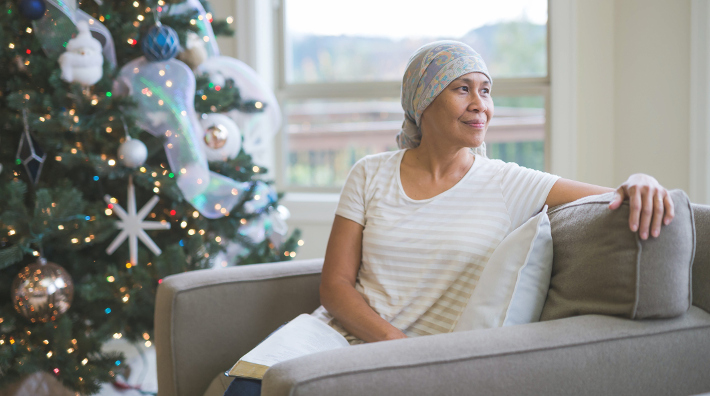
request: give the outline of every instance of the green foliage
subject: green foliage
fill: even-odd
[[[196,91],[195,108],[198,113],[223,112],[227,112],[235,109],[247,113],[252,113],[263,112],[266,106],[265,104],[254,100],[242,100],[240,91],[232,79],[227,79],[224,86],[217,86],[210,81],[209,76],[197,76],[196,83]]]
[[[537,25],[523,19],[518,21],[501,22],[476,28],[459,37],[425,37],[397,39],[343,35],[324,36],[320,35],[300,35],[292,38],[291,45],[292,60],[289,64],[288,74],[293,82],[364,81],[401,80],[406,60],[420,46],[435,40],[450,39],[461,41],[470,45],[483,57],[494,80],[503,77],[541,77],[547,75],[547,44],[546,25]]]
[[[215,20],[212,22],[212,26],[215,36],[225,36],[230,37],[234,35],[236,31],[232,27],[231,23],[227,22],[227,20]]]
[[[544,157],[544,141],[529,141],[527,142],[518,142],[492,143],[487,145],[487,155],[491,158],[500,159],[506,162],[514,162],[522,166],[529,168],[543,171],[545,170]]]
[[[544,101],[544,97],[540,96],[500,96],[494,95],[493,99],[496,107],[528,108],[544,109],[545,105]]]
[[[253,197],[249,191],[227,217],[208,219],[198,213],[183,197],[166,158],[163,140],[141,130],[136,123],[139,110],[131,99],[111,92],[121,66],[141,55],[140,38],[154,22],[153,10],[158,0],[139,0],[136,8],[133,0],[83,1],[80,7],[110,29],[116,48],[118,66],[114,69],[105,61],[103,78],[89,89],[62,81],[56,57],[46,57],[28,19],[20,17],[16,1],[5,0],[0,7],[0,68],[4,74],[0,84],[0,207],[0,389],[27,374],[47,370],[69,388],[86,395],[97,393],[102,383],[109,382],[124,368],[120,354],[101,352],[101,346],[116,334],[135,342],[153,339],[153,313],[156,290],[161,279],[172,274],[211,267],[215,256],[225,249],[225,243],[242,243],[250,251],[235,264],[289,260],[301,234],[297,230],[277,248],[267,240],[257,245],[238,233],[239,226],[258,215],[246,211],[242,205]],[[71,308],[56,320],[45,324],[31,322],[15,311],[11,297],[12,282],[21,270],[41,256],[64,267],[74,280],[75,290]],[[156,194],[161,198],[146,220],[169,222],[171,229],[147,232],[163,252],[158,257],[139,242],[138,265],[130,266],[127,242],[111,256],[105,250],[118,233],[115,215],[109,213],[104,197],[112,197],[125,207],[128,178],[133,177],[138,208]],[[201,77],[196,102],[203,112],[238,110],[245,112],[262,111],[230,81],[218,90]],[[33,186],[23,165],[14,158],[24,129],[23,115],[25,111],[32,136],[47,155],[38,184]],[[252,183],[267,170],[255,168],[252,158],[242,151],[234,160],[209,164],[212,170],[241,182]],[[149,158],[139,170],[123,167],[117,159],[117,150],[127,134],[146,143]],[[184,44],[194,13],[161,17],[161,22],[174,28]],[[227,25],[214,29],[228,34]]]

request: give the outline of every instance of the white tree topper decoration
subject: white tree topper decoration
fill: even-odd
[[[170,223],[153,221],[142,221],[159,201],[159,196],[154,196],[142,207],[140,211],[136,212],[135,190],[133,185],[132,176],[129,176],[128,193],[128,213],[118,203],[113,203],[113,210],[121,220],[115,225],[122,230],[106,250],[106,253],[110,255],[129,237],[129,247],[130,261],[132,265],[137,265],[137,239],[140,239],[155,255],[159,255],[163,252],[143,230],[165,230],[170,229]],[[110,198],[107,194],[104,198],[107,204],[111,204]]]

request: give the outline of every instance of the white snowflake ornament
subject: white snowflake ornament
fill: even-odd
[[[81,21],[76,24],[79,31],[77,36],[68,41],[65,52],[59,57],[59,63],[62,71],[61,76],[63,80],[71,83],[77,82],[85,86],[90,86],[95,84],[101,79],[103,72],[103,48],[100,42],[92,36],[88,25],[85,21]]]
[[[143,221],[159,200],[159,196],[154,196],[142,207],[140,211],[136,212],[135,191],[131,176],[129,176],[128,193],[128,213],[117,203],[111,203],[110,197],[107,195],[103,198],[108,204],[112,205],[112,209],[121,220],[115,225],[122,230],[106,250],[106,253],[110,255],[129,237],[129,249],[130,261],[132,265],[136,265],[138,253],[137,240],[140,239],[156,256],[162,254],[161,250],[145,232],[144,230],[149,230],[170,229],[170,223],[165,222],[147,221]]]

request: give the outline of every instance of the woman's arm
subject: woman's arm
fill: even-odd
[[[614,189],[575,181],[562,178],[560,178],[553,186],[548,195],[545,204],[551,207],[571,202],[587,196],[601,194],[614,191]]]
[[[360,267],[362,252],[362,236],[363,228],[360,224],[336,215],[331,232],[326,252],[320,288],[321,303],[331,315],[337,319],[344,328],[357,337],[366,342],[374,342],[402,338],[407,338],[404,334],[381,317],[373,310],[355,288],[356,278]]]
[[[545,204],[551,207],[573,201],[583,197],[615,191],[615,197],[610,201],[609,209],[616,210],[627,197],[630,202],[629,228],[634,232],[639,231],[639,236],[644,240],[648,238],[650,232],[653,237],[660,235],[661,223],[668,225],[674,217],[674,209],[673,202],[667,190],[653,177],[643,174],[632,174],[629,179],[615,190],[611,188],[603,187],[561,178],[555,183],[549,193]]]

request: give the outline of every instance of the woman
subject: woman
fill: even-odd
[[[322,306],[312,314],[326,321],[353,344],[451,332],[476,285],[477,276],[500,241],[546,205],[555,206],[587,196],[609,192],[613,189],[573,181],[486,157],[484,139],[494,108],[491,96],[492,80],[481,57],[467,45],[453,41],[438,41],[420,48],[410,59],[403,79],[402,100],[406,120],[396,140],[402,150],[367,156],[354,165],[343,189],[326,251],[320,290]],[[662,223],[668,225],[673,217],[673,204],[666,189],[649,175],[635,174],[618,188],[609,208],[614,211],[626,199],[630,200],[629,228],[643,239],[659,236]],[[226,394],[237,388],[242,381],[235,381]]]

